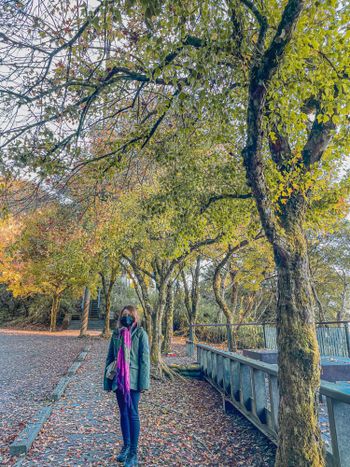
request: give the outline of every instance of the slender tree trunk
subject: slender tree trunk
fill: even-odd
[[[231,257],[230,266],[230,271],[229,271],[232,289],[231,290],[231,299],[232,319],[228,320],[228,323],[232,323],[236,316],[237,318],[238,304],[238,287],[236,281],[236,277],[239,271],[231,268],[232,264],[232,259]],[[238,348],[238,334],[239,326],[231,326],[228,332],[229,351],[236,352]],[[231,340],[231,345],[229,344]]]
[[[226,273],[222,274],[223,269],[229,260],[229,259],[232,254],[232,250],[230,247],[228,251],[224,257],[216,267],[215,270],[213,280],[213,288],[214,294],[216,301],[219,306],[220,310],[224,315],[226,319],[227,327],[226,325],[227,344],[228,350],[232,352],[237,350],[233,327],[231,324],[233,324],[233,312],[228,305],[225,298],[225,283]]]
[[[192,275],[193,280],[192,280],[191,303],[191,312],[190,323],[196,323],[198,311],[199,301],[199,297],[200,297],[199,293],[200,273],[201,259],[202,259],[200,255],[198,255],[196,261],[196,266],[194,272]],[[192,327],[193,339],[193,343],[196,338],[195,327]]]
[[[188,321],[190,326],[189,329],[189,340],[193,342],[194,342],[195,335],[195,331],[193,327],[190,325],[194,323],[194,319],[193,319],[191,302],[189,289],[188,286],[184,269],[182,269],[180,273],[181,275],[184,288],[184,302],[187,313]]]
[[[303,466],[318,467],[323,466],[322,442],[318,422],[316,392],[319,386],[320,375],[319,360],[319,353],[314,320],[314,305],[312,287],[310,278],[306,243],[303,233],[299,231],[291,236],[288,243],[288,251],[275,248],[275,255],[278,277],[277,329],[278,359],[278,382],[280,395],[279,418],[278,449],[275,467]]]
[[[236,352],[237,350],[237,336],[236,327],[232,326],[233,322],[233,317],[229,315],[226,316],[227,326],[227,335],[228,347],[228,351],[232,352]]]
[[[117,272],[116,268],[112,268],[109,283],[107,287],[106,279],[103,273],[100,273],[101,278],[102,282],[102,286],[105,298],[105,314],[104,327],[101,336],[106,338],[110,338],[111,334],[110,329],[110,321],[111,299],[112,292],[115,282],[116,282]]]
[[[189,339],[191,342],[195,342],[196,336],[195,329],[196,328],[192,325],[196,323],[190,318],[191,320],[189,324],[190,324],[189,331]]]
[[[317,306],[318,312],[318,318],[320,322],[325,321],[325,315],[323,307],[321,302],[318,296],[316,288],[313,274],[310,262],[309,261],[310,273],[310,277],[313,295],[315,301]]]
[[[72,316],[71,312],[67,311],[64,316],[62,324],[62,329],[64,330],[68,329],[69,325],[71,321],[71,316]]]
[[[323,307],[321,302],[318,296],[317,291],[313,280],[311,277],[311,283],[314,299],[317,305],[318,313],[319,320],[320,322],[325,321],[325,315]]]
[[[163,345],[163,353],[167,353],[171,352],[171,345],[173,334],[173,324],[174,308],[173,285],[170,281],[167,285],[166,307],[165,314],[165,329]]]
[[[162,321],[163,313],[165,308],[166,300],[166,292],[167,284],[165,281],[161,281],[159,288],[157,304],[156,305],[152,317],[152,337],[151,356],[151,360],[153,364],[158,365],[161,361],[161,351],[163,338],[162,333]]]
[[[150,343],[151,346],[152,325],[152,318],[150,314],[149,313],[145,313],[145,319],[144,323],[145,325],[145,329],[149,337]]]
[[[87,287],[85,287],[84,295],[83,310],[81,322],[81,326],[80,333],[79,337],[83,337],[87,335],[88,322],[89,318],[90,300],[90,289]]]
[[[161,356],[160,342],[159,338],[160,332],[159,325],[159,321],[157,312],[155,311],[152,315],[152,336],[151,355],[151,359],[152,363],[156,365],[159,363]]]
[[[110,331],[110,320],[111,300],[111,294],[112,290],[113,289],[109,288],[105,297],[105,302],[106,300],[105,307],[105,315],[104,326],[102,334],[106,337],[110,337],[111,332]]]
[[[50,317],[50,332],[52,332],[56,331],[57,316],[59,308],[60,301],[60,297],[59,294],[55,294],[52,299],[52,303]]]
[[[337,321],[341,321],[344,319],[346,308],[346,300],[347,288],[348,286],[345,273],[343,271],[342,277],[343,287],[341,297],[341,305],[337,313]]]
[[[135,261],[130,258],[125,257],[126,261],[130,264],[131,268],[126,265],[122,263],[122,265],[126,270],[134,284],[134,285],[143,307],[145,315],[145,321],[146,331],[148,335],[150,349],[152,349],[153,332],[152,331],[153,316],[153,312],[148,291],[148,288],[143,274]]]

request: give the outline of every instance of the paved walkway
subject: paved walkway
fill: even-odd
[[[9,446],[36,411],[46,404],[47,398],[54,388],[62,375],[66,372],[72,362],[84,346],[85,342],[71,335],[55,333],[51,335],[47,332],[34,332],[0,329],[0,465],[6,465],[9,457]]]
[[[140,448],[140,465],[149,466],[190,466],[272,466],[274,458],[274,446],[239,414],[224,414],[221,407],[221,399],[217,392],[206,382],[189,379],[185,382],[179,381],[163,383],[151,380],[151,390],[142,394],[140,403],[141,425]],[[28,455],[19,465],[26,466],[104,466],[121,465],[115,460],[121,446],[122,440],[119,425],[118,409],[114,394],[103,391],[102,380],[108,341],[92,336],[89,340],[91,348],[87,358],[69,383],[64,396],[54,404],[52,414],[37,437]],[[1,465],[15,465],[16,461],[13,457],[10,462]]]

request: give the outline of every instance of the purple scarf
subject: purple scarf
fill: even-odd
[[[121,391],[123,393],[125,402],[129,406],[131,405],[130,386],[130,361],[131,339],[131,332],[133,328],[138,324],[134,322],[130,328],[130,329],[124,326],[120,327],[121,343],[117,356],[117,369],[116,374],[117,386]]]

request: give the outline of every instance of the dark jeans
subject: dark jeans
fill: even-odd
[[[116,389],[116,397],[118,402],[120,413],[120,424],[123,437],[124,445],[130,445],[130,449],[135,452],[137,451],[139,435],[140,431],[140,422],[138,408],[141,393],[142,392],[130,389],[131,399],[131,405],[129,408],[124,401],[123,395],[120,390]]]

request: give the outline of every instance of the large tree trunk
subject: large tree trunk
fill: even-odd
[[[57,316],[59,308],[60,300],[60,296],[57,294],[55,294],[52,299],[52,303],[50,317],[50,332],[52,332],[56,331],[56,328]]]
[[[83,337],[87,335],[88,321],[89,317],[90,301],[90,289],[87,287],[85,287],[84,296],[83,306],[83,310],[81,322],[81,326],[80,333],[79,337]]]
[[[173,283],[170,281],[167,285],[166,307],[165,314],[165,328],[163,345],[163,349],[162,349],[164,353],[171,353],[171,345],[173,334],[173,326],[174,306],[173,287]]]
[[[316,392],[318,388],[320,378],[319,353],[314,320],[314,302],[309,270],[306,242],[303,234],[301,230],[289,237],[286,251],[275,247],[275,256],[278,278],[277,328],[278,360],[278,382],[280,395],[278,449],[275,467],[299,466],[312,467],[319,467],[323,465],[322,445],[320,431],[318,424]]]
[[[332,137],[335,126],[332,120],[318,124],[318,116],[323,113],[322,105],[318,102],[316,108],[315,124],[311,127],[304,146],[300,151],[301,161],[295,164],[291,162],[297,153],[290,142],[282,121],[279,128],[272,112],[268,112],[266,103],[269,87],[283,62],[284,56],[293,36],[301,12],[305,5],[304,0],[289,0],[283,11],[274,38],[265,46],[266,33],[265,22],[262,21],[253,62],[250,70],[246,145],[242,153],[248,184],[252,191],[266,236],[273,246],[278,277],[277,331],[278,355],[278,380],[280,393],[278,447],[275,467],[320,467],[324,465],[322,445],[316,412],[316,392],[320,381],[319,354],[314,321],[314,308],[305,237],[303,230],[303,219],[307,208],[304,191],[294,190],[288,199],[280,199],[277,205],[272,198],[270,188],[267,183],[264,162],[264,139],[267,135],[272,160],[283,179],[289,180],[289,175],[300,175],[295,169],[301,170],[302,175],[307,175],[314,163],[318,162]],[[275,136],[271,138],[265,130],[263,119],[270,114],[274,117],[269,122]]]

